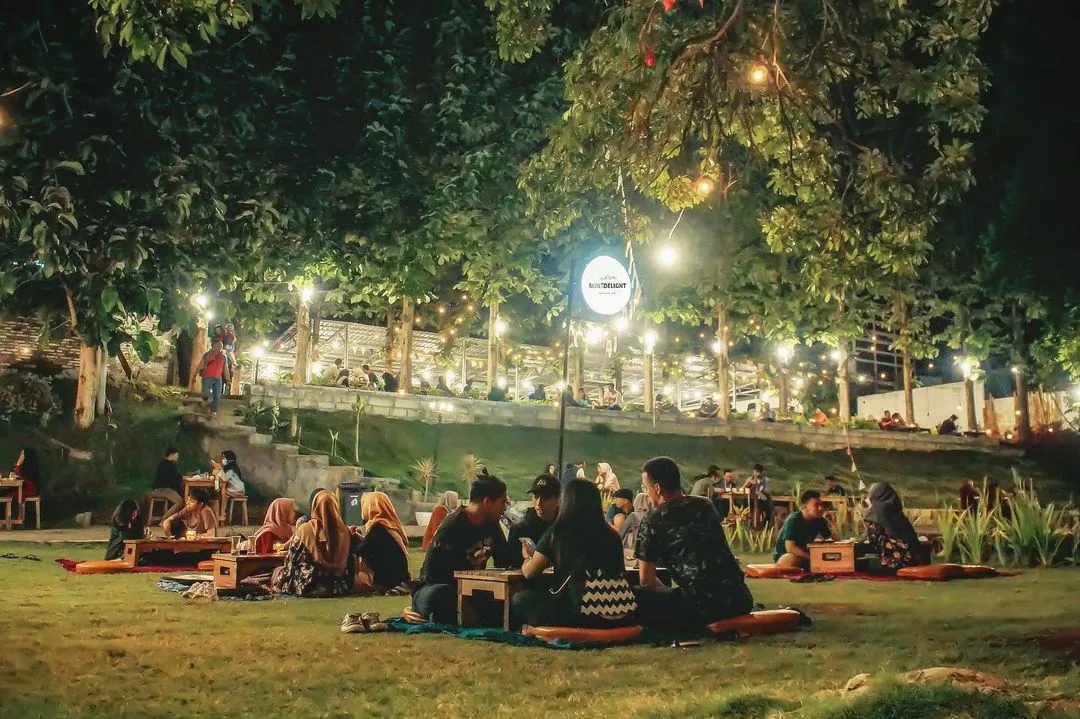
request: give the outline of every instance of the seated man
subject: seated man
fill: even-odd
[[[700,418],[717,418],[719,411],[719,405],[712,397],[708,397],[700,406],[696,416]]]
[[[763,403],[763,404],[758,417],[758,421],[763,422],[776,422],[776,415],[768,403]]]
[[[508,549],[507,568],[519,569],[525,559],[532,555],[525,548],[525,539],[531,540],[535,548],[541,537],[551,526],[558,514],[561,483],[557,477],[545,473],[536,477],[529,491],[533,499],[533,506],[525,512],[524,516],[509,529],[508,536]]]
[[[764,468],[762,464],[756,462],[753,466],[751,476],[746,481],[743,487],[750,495],[756,499],[757,513],[764,526],[772,524],[774,507],[769,488],[770,480],[764,473]],[[755,523],[759,518],[754,518]]]
[[[848,492],[844,486],[838,480],[835,475],[828,475],[825,477],[827,484],[825,491],[826,496],[847,496]]]
[[[958,429],[957,424],[958,416],[953,414],[939,425],[938,430],[939,434],[943,435],[958,434]]]
[[[337,382],[340,370],[342,369],[343,361],[340,357],[334,361],[334,363],[325,367],[321,380],[325,384],[334,384]]]
[[[890,430],[892,425],[892,417],[891,413],[887,410],[885,410],[883,415],[878,421],[878,425],[881,430]]]
[[[545,386],[542,384],[538,384],[528,396],[528,399],[532,401],[546,401],[546,397]]]
[[[605,520],[616,532],[620,532],[623,525],[627,519],[634,511],[633,501],[635,496],[632,490],[625,488],[620,488],[614,492],[614,497],[605,515]]]
[[[508,547],[499,523],[507,504],[506,485],[496,477],[482,474],[471,485],[468,505],[455,510],[443,520],[433,538],[426,554],[412,598],[413,610],[428,620],[449,624],[457,624],[457,602],[454,571],[485,569],[489,557],[494,559],[495,565],[505,567],[509,556]]]
[[[718,466],[714,465],[710,465],[707,470],[706,473],[697,478],[690,491],[690,496],[696,496],[705,498],[711,501],[715,495],[718,483],[720,482],[720,470]]]
[[[683,494],[679,469],[670,457],[657,457],[646,462],[642,470],[642,479],[652,510],[640,520],[635,555],[639,562],[640,587],[637,591],[640,616],[646,625],[678,630],[693,630],[712,622],[749,613],[753,607],[753,598],[745,583],[744,575],[728,544],[718,516],[709,501]],[[674,590],[662,586],[655,571],[658,566],[666,567],[679,588]]]
[[[654,399],[655,411],[658,413],[678,413],[678,409],[663,393],[658,393]]]
[[[820,493],[814,490],[805,490],[800,497],[801,510],[790,515],[784,523],[778,536],[774,551],[774,561],[778,567],[809,569],[809,559],[808,544],[818,539],[828,540],[832,538],[831,530],[823,515]]]

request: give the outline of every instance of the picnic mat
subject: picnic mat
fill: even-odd
[[[128,569],[125,573],[173,573],[186,570],[197,571],[197,563],[189,566],[179,566],[175,565],[171,566],[153,565],[139,566]],[[76,573],[76,566],[86,560],[76,560],[61,558],[54,561],[68,572]]]
[[[234,591],[220,590],[216,593],[218,600],[235,601],[263,601],[293,598],[286,595],[278,595],[241,590]],[[184,593],[190,588],[190,584],[171,580],[166,578],[158,579],[158,587],[164,591],[180,594]]]
[[[799,569],[781,570],[777,575],[767,576],[747,577],[747,579],[782,579],[797,583],[805,583],[826,582],[836,580],[861,580],[883,582],[932,581],[919,577],[907,577],[873,574],[859,571],[848,573],[812,573]],[[998,577],[1007,577],[1020,575],[1019,571],[998,569],[992,574],[987,574],[979,576],[957,577],[933,581],[946,581]]]
[[[566,650],[602,649],[607,647],[634,644],[655,644],[661,641],[657,634],[650,634],[648,628],[635,640],[615,643],[599,642],[568,642],[561,640],[546,641],[538,638],[526,636],[517,631],[508,631],[501,628],[465,628],[451,625],[428,622],[420,624],[412,624],[398,617],[388,619],[387,623],[391,631],[404,633],[408,635],[435,633],[466,639],[486,641],[525,647],[535,647]]]

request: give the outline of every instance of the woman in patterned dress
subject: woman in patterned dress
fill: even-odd
[[[867,494],[870,504],[865,516],[867,538],[859,549],[859,569],[872,573],[883,574],[893,574],[900,568],[930,564],[929,553],[921,544],[913,526],[904,513],[900,497],[888,483],[874,483]]]
[[[298,528],[286,548],[286,559],[284,565],[274,572],[272,587],[275,592],[304,597],[333,597],[351,594],[353,587],[352,535],[342,520],[336,495],[325,490],[316,494],[313,500],[309,520]]]

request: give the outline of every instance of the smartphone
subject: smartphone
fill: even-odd
[[[527,537],[523,537],[518,539],[522,544],[526,546],[532,551],[536,552],[536,546],[534,540]]]

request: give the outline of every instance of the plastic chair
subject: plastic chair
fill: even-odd
[[[164,497],[151,494],[149,500],[147,511],[146,523],[149,527],[163,520],[170,505],[170,501]],[[155,517],[155,507],[161,502],[161,514]]]

